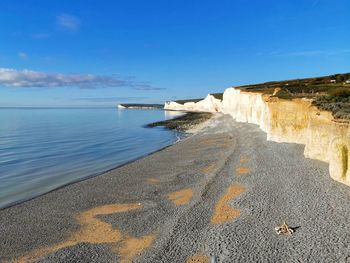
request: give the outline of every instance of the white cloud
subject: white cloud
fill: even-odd
[[[62,14],[56,17],[56,22],[59,28],[60,29],[66,31],[76,31],[80,28],[81,22],[77,17],[67,14]]]
[[[28,58],[27,54],[23,52],[19,52],[18,55],[19,58],[25,60],[29,59]]]
[[[79,74],[58,74],[41,72],[29,70],[20,70],[4,68],[0,68],[0,86],[13,87],[20,87],[24,88],[29,87],[76,87],[90,89],[112,87],[127,87],[135,89],[148,90],[159,90],[159,88],[152,87],[152,86],[149,82],[137,81],[127,78],[121,78],[109,75],[97,75],[87,74],[83,75]]]

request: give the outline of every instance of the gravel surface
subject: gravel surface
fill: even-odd
[[[204,112],[185,112],[184,115],[171,119],[163,121],[160,121],[148,124],[145,126],[150,128],[153,127],[161,126],[165,127],[169,129],[173,129],[181,131],[187,131],[210,119],[213,115],[212,113]]]
[[[70,185],[34,199],[0,211],[0,261],[27,260],[35,262],[126,262],[185,262],[190,257],[196,255],[207,257],[220,262],[350,262],[350,230],[347,226],[350,218],[350,188],[335,181],[328,176],[328,164],[303,158],[303,145],[283,144],[266,141],[266,135],[255,125],[236,123],[228,116],[219,116],[211,120],[207,128],[170,147],[134,162],[96,177]],[[228,202],[228,207],[239,211],[238,216],[219,224],[211,221],[217,204],[230,186],[244,187],[245,191]],[[168,199],[168,194],[190,188],[194,195],[186,204],[178,205]],[[273,228],[285,221],[296,231],[293,235],[277,235]],[[89,239],[91,235],[104,241],[89,242],[65,243],[75,232],[80,237]],[[110,204],[133,204],[134,208],[128,210],[118,206],[118,212],[107,213],[104,206]],[[96,224],[89,236],[82,224],[89,223],[82,215],[89,215],[90,211],[94,214],[92,222]],[[136,246],[133,242],[149,236],[154,237],[149,245]],[[57,249],[53,249],[58,244],[67,244]],[[108,231],[98,231],[110,227]],[[112,233],[121,233],[122,237]]]

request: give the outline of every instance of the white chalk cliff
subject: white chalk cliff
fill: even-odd
[[[222,102],[209,95],[203,100],[196,103],[192,102],[188,102],[183,105],[173,102],[166,103],[165,109],[193,111],[222,112],[226,114],[230,114],[236,121],[256,124],[267,133],[267,139],[272,141],[304,144],[305,148],[304,153],[305,157],[320,160],[329,163],[329,168],[330,176],[334,179],[350,186],[349,155],[350,140],[348,123],[337,120],[335,120],[330,112],[320,110],[311,104],[311,100],[307,99],[301,99],[285,100],[254,92],[248,92],[233,88],[227,88],[224,93]]]
[[[221,112],[221,104],[222,106],[221,100],[217,99],[212,95],[208,94],[206,98],[198,102],[187,102],[183,104],[180,104],[172,101],[168,102],[165,103],[164,108],[164,109],[169,110],[190,111],[211,112]]]

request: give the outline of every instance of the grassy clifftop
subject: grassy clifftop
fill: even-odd
[[[196,98],[194,99],[189,99],[177,100],[174,102],[180,103],[178,104],[183,104],[187,102],[197,102],[204,99],[205,98]],[[223,96],[223,93],[214,93],[210,95],[214,96],[217,100],[218,99],[222,100]]]
[[[261,84],[249,85],[238,87],[242,90],[249,91],[257,91],[266,94],[274,94],[273,96],[283,99],[304,98],[309,98],[313,99],[313,104],[321,109],[331,111],[335,118],[350,119],[350,73],[338,74],[320,77],[270,82],[263,83]]]
[[[320,77],[300,79],[287,80],[281,81],[275,81],[258,84],[248,85],[238,87],[243,90],[250,91],[258,91],[264,93],[271,94],[277,89],[281,90],[275,95],[278,97],[288,98],[299,97],[323,95],[329,95],[334,92],[334,90],[340,87],[343,88],[343,87],[350,88],[350,83],[345,83],[350,80],[350,72],[345,74],[338,74]]]
[[[346,73],[344,74],[337,74],[319,77],[309,78],[267,82],[259,84],[246,85],[235,87],[244,91],[251,92],[258,92],[271,95],[283,99],[306,98],[313,99],[313,104],[321,109],[331,111],[335,118],[350,119],[350,73]],[[197,102],[203,99],[203,98],[179,100],[175,102],[182,104],[189,102]],[[223,100],[223,93],[212,94],[215,98]]]

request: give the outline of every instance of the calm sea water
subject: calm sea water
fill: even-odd
[[[5,207],[15,202],[22,201],[49,191],[65,184],[98,174],[155,151],[172,143],[177,139],[178,134],[163,128],[142,128],[145,124],[156,121],[171,118],[178,113],[156,110],[80,109],[35,109],[1,108],[0,113],[0,207]]]

